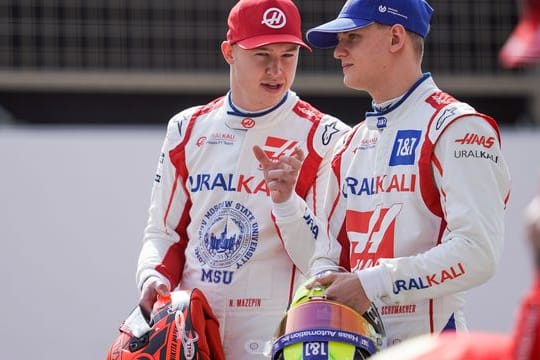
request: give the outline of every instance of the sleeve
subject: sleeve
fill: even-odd
[[[188,240],[183,235],[185,231],[185,223],[187,196],[177,170],[171,158],[172,152],[178,150],[187,126],[189,109],[172,118],[169,122],[165,139],[163,143],[151,194],[148,221],[144,231],[143,244],[139,256],[136,274],[136,280],[140,290],[143,286],[145,281],[151,277],[158,277],[172,289],[176,287],[180,280],[185,258],[184,251]]]
[[[338,267],[349,270],[349,241],[345,229],[345,222],[346,204],[340,190],[340,181],[341,161],[339,151],[333,158],[331,170],[329,172],[329,176],[325,193],[325,200],[323,210],[320,219],[322,230],[321,239],[315,243],[315,251],[310,266],[312,274],[317,274],[326,270]]]
[[[451,124],[440,137],[435,146],[432,167],[433,174],[440,196],[441,205],[447,225],[440,244],[423,253],[414,256],[390,259],[381,259],[378,266],[358,271],[358,275],[369,298],[378,298],[387,303],[412,303],[420,300],[439,297],[466,290],[484,283],[494,274],[503,248],[504,226],[504,214],[510,190],[510,176],[501,149],[496,125],[479,116],[466,116]],[[420,287],[410,291],[396,291],[395,289],[400,279],[418,279],[432,279],[435,286]]]
[[[323,229],[322,234],[323,238],[315,244],[315,251],[310,266],[312,274],[316,274],[326,270],[338,267],[341,270],[345,270],[350,271],[350,246],[345,224],[347,206],[346,199],[342,196],[341,187],[342,169],[347,166],[348,160],[343,158],[349,147],[353,146],[352,141],[356,133],[363,127],[364,123],[359,123],[346,134],[333,150],[324,199],[323,212],[318,216],[319,220],[322,224]]]
[[[332,149],[343,141],[343,136],[350,128],[336,118],[325,115],[313,137],[313,147],[322,157],[313,183],[310,187],[304,199],[296,195],[284,203],[278,204],[273,204],[272,216],[286,250],[296,267],[306,276],[310,276],[310,266],[317,247],[326,248],[330,247],[326,229],[325,212],[324,208],[328,181],[331,176],[331,169]],[[332,254],[326,255],[332,259]]]

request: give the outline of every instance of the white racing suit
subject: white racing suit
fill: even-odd
[[[459,102],[436,87],[430,75],[426,73],[401,99],[384,111],[367,113],[365,121],[357,125],[345,139],[345,145],[336,150],[332,163],[333,175],[329,181],[322,223],[327,222],[328,232],[320,231],[317,243],[321,245],[313,262],[315,269],[326,263],[339,262],[357,273],[368,296],[378,307],[384,323],[389,345],[420,334],[440,332],[445,329],[466,330],[463,310],[465,290],[480,285],[493,275],[503,247],[504,213],[510,186],[509,172],[502,154],[498,127],[494,120],[477,112],[467,104]],[[276,212],[276,223],[287,225],[281,229],[283,238],[305,238],[312,232],[305,222],[292,220],[301,212],[300,200],[296,198],[288,204],[297,211],[297,215],[283,216]],[[338,239],[328,248],[322,236]]]
[[[322,113],[289,91],[281,103],[264,112],[247,114],[235,108],[228,95],[205,105],[188,109],[174,116],[169,123],[152,192],[149,218],[137,271],[137,280],[140,288],[150,276],[158,276],[173,288],[188,289],[198,288],[203,291],[220,323],[220,330],[227,359],[263,359],[262,351],[285,312],[296,286],[304,280],[315,246],[312,236],[283,241],[271,215],[272,204],[261,168],[252,151],[254,145],[260,145],[271,159],[290,154],[299,146],[306,154],[296,191],[314,211],[323,206],[322,196],[328,179],[331,150],[349,127],[337,119]]]

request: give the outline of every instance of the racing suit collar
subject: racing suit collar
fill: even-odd
[[[225,110],[226,110],[225,122],[227,126],[233,129],[248,130],[252,128],[259,128],[273,125],[285,118],[278,115],[283,112],[290,110],[298,100],[296,93],[290,90],[289,90],[278,104],[270,108],[257,112],[246,112],[236,107],[232,101],[230,91],[226,96]]]
[[[414,101],[415,97],[411,96],[417,89],[421,89],[426,87],[429,88],[434,84],[430,73],[424,73],[420,79],[406,92],[400,97],[398,97],[398,101],[394,102],[389,106],[379,110],[375,105],[373,111],[365,113],[367,127],[371,130],[382,130],[390,125],[389,122],[392,117],[388,116],[393,112],[403,108],[400,106],[409,100]]]

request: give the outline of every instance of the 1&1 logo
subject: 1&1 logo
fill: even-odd
[[[328,360],[328,342],[324,341],[318,342],[307,342],[303,343],[303,359],[308,360]]]

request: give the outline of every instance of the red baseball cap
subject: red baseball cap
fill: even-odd
[[[301,19],[299,11],[295,4],[290,0],[240,0],[230,11],[228,19],[228,26],[227,39],[231,45],[237,44],[244,49],[253,49],[262,46],[277,43],[290,43],[299,45],[311,51],[311,48],[302,40]]]

